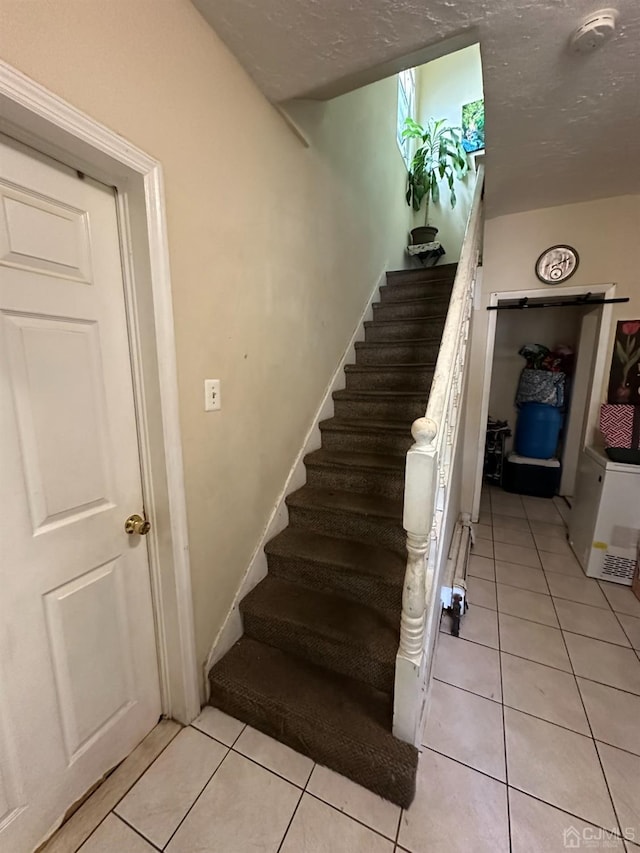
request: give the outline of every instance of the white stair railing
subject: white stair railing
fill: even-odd
[[[411,431],[415,442],[407,454],[406,465],[403,524],[407,534],[408,559],[404,583],[399,647],[396,660],[393,734],[403,740],[419,746],[426,711],[434,646],[440,614],[440,591],[453,527],[461,509],[450,501],[459,494],[454,486],[461,473],[462,447],[458,446],[460,418],[465,400],[467,346],[477,271],[481,256],[483,227],[483,202],[484,168],[479,166],[474,194],[425,415],[414,422]]]

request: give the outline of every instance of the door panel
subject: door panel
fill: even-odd
[[[113,191],[17,143],[0,136],[0,509],[0,670],[4,684],[0,700],[0,752],[4,749],[0,790],[0,848],[22,853],[33,849],[77,799],[136,746],[159,719],[160,700],[146,539],[124,533],[125,517],[144,508],[116,209]]]

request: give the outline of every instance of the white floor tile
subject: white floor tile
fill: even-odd
[[[499,616],[500,642],[502,650],[518,656],[569,672],[571,668],[561,631],[557,629],[506,614],[502,613]]]
[[[580,676],[640,695],[640,662],[632,649],[623,647],[565,631],[565,640],[575,673]]]
[[[502,657],[503,700],[506,705],[585,735],[590,735],[590,730],[573,674],[509,655],[503,652]]]
[[[227,752],[226,747],[191,727],[187,727],[175,738],[118,805],[114,811],[158,847],[164,846],[219,765]]]
[[[495,571],[493,559],[470,554],[469,560],[468,571],[468,576],[479,577],[488,580],[495,581]]]
[[[367,853],[392,853],[394,847],[393,843],[308,794],[304,794],[281,848],[281,853],[355,853],[355,851],[367,851]]]
[[[601,758],[605,773],[624,838],[640,841],[640,757],[604,744],[598,743],[597,748]]]
[[[507,544],[500,542],[496,542],[494,547],[495,559],[498,560],[536,568],[541,568],[541,563],[536,549],[511,544]]]
[[[79,849],[78,853],[128,853],[155,853],[156,849],[149,844],[115,815],[111,812],[89,838]]]
[[[555,599],[554,601],[560,625],[563,630],[628,647],[630,646],[629,642],[614,614],[599,608],[561,599]]]
[[[612,607],[615,612],[634,616],[640,619],[640,601],[634,594],[629,586],[607,582],[601,582],[601,587]]]
[[[498,513],[493,513],[492,517],[494,529],[496,526],[502,529],[507,529],[518,530],[526,532],[530,532],[530,526],[528,520],[523,516],[515,516],[505,515]]]
[[[583,578],[585,577],[583,570],[574,555],[568,554],[560,554],[541,551],[539,555],[542,563],[543,568],[547,571]]]
[[[429,710],[423,738],[423,744],[443,754],[489,775],[501,781],[505,781],[504,735],[501,704],[438,681],[433,681]]]
[[[412,853],[505,853],[509,850],[506,785],[435,753],[426,750],[420,757],[416,797],[411,807],[402,814],[398,843]],[[355,848],[348,853],[357,853]]]
[[[545,572],[550,591],[553,597],[560,598],[605,609],[610,610],[609,604],[602,593],[598,584],[594,579],[560,574],[553,572]]]
[[[510,785],[599,826],[614,826],[616,822],[613,810],[593,740],[584,736],[509,708],[505,708],[508,777]]]
[[[488,523],[478,523],[473,525],[474,532],[477,539],[484,539],[489,541],[493,541],[493,529],[489,519]]]
[[[640,651],[640,619],[630,616],[622,614],[618,614],[619,621],[633,648]]]
[[[301,795],[300,789],[236,753],[230,752],[166,848],[169,853],[262,853],[276,853],[283,838]]]
[[[536,546],[539,551],[553,553],[562,556],[566,556],[573,557],[574,555],[570,546],[564,537],[550,536],[547,534],[536,534],[534,537]],[[561,528],[555,528],[559,530]]]
[[[535,543],[532,534],[527,530],[518,529],[507,526],[496,525],[493,529],[494,537],[494,542],[496,542],[530,548],[535,548]]]
[[[640,697],[617,689],[578,677],[578,684],[594,736],[597,740],[625,749],[640,755]]]
[[[191,725],[228,746],[232,746],[246,725],[216,708],[209,706],[205,706],[201,713]]]
[[[498,648],[498,624],[496,611],[478,606],[470,606],[460,623],[459,632],[460,638],[496,649]],[[444,633],[451,634],[452,618],[444,612],[442,619],[440,629]]]
[[[472,547],[471,554],[492,559],[494,555],[493,552],[493,542],[487,539],[477,538]]]
[[[320,765],[316,764],[306,790],[348,815],[394,841],[400,815],[400,808],[350,780]]]
[[[467,593],[468,601],[470,606],[474,605],[494,610],[497,608],[496,593],[496,586],[494,582],[471,576],[467,578]]]
[[[311,759],[247,725],[235,744],[234,749],[297,785],[301,787],[305,786],[313,769],[314,763]]]
[[[514,789],[510,787],[509,791],[512,849],[513,853],[566,853],[574,842],[578,849],[601,849],[600,847],[592,848],[592,841],[601,839],[601,829]],[[622,852],[624,847],[621,839],[611,838],[606,836],[606,850]]]
[[[567,531],[566,527],[555,524],[550,524],[546,522],[531,520],[529,524],[534,537],[541,537],[543,541],[547,541],[552,538],[566,543],[567,539]],[[541,549],[539,550],[550,550],[552,549]]]
[[[548,594],[548,588],[543,570],[501,561],[496,561],[496,580],[500,583],[543,594]]]
[[[497,584],[498,598],[498,613],[506,613],[553,627],[558,627],[558,622],[550,596],[537,593],[502,584]]]
[[[501,700],[499,656],[496,650],[444,634],[440,632],[434,668],[434,676],[440,680],[490,699]]]

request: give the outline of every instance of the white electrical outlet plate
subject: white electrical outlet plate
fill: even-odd
[[[221,406],[220,379],[206,379],[204,382],[205,411],[215,411],[220,410]]]

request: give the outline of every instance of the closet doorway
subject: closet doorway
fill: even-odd
[[[491,294],[489,305],[499,310],[489,310],[485,372],[482,399],[483,424],[489,416],[497,420],[508,421],[512,436],[506,440],[505,453],[512,451],[517,416],[516,397],[520,375],[527,362],[518,352],[525,344],[542,344],[552,351],[559,345],[569,346],[575,352],[571,374],[566,383],[566,399],[558,455],[563,466],[558,494],[568,498],[572,496],[579,454],[584,446],[596,442],[598,437],[598,414],[604,380],[610,359],[609,344],[612,316],[612,304],[587,304],[591,300],[615,298],[615,284],[601,284],[576,287],[559,287],[522,291],[495,292]],[[478,462],[474,503],[478,503],[483,480],[483,452]],[[526,298],[529,307],[504,310],[506,306],[518,303]],[[576,305],[562,306],[558,304],[575,301]],[[543,303],[547,307],[532,307]]]

